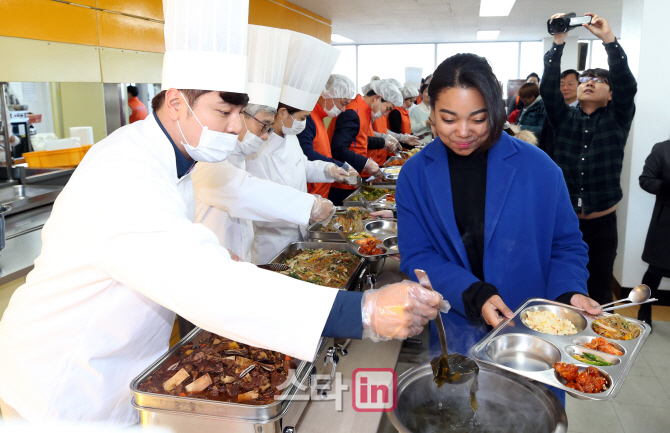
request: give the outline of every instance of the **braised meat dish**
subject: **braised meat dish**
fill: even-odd
[[[326,287],[337,288],[344,287],[358,265],[361,259],[353,254],[343,251],[319,249],[305,249],[298,250],[292,258],[285,259],[282,263],[288,265],[291,269],[279,272],[285,275],[308,282]]]
[[[286,385],[290,370],[295,370],[297,366],[293,359],[281,353],[249,346],[208,332],[203,331],[198,338],[199,344],[190,343],[181,348],[179,352],[162,365],[159,369],[139,385],[140,391],[152,393],[255,405],[263,405],[271,403],[281,394]]]
[[[564,386],[585,393],[599,393],[607,389],[607,379],[601,375],[599,371],[594,367],[589,367],[578,373],[578,366],[561,362],[554,363],[554,368],[567,382]]]

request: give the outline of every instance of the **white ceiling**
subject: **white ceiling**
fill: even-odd
[[[516,0],[509,17],[479,17],[480,0],[290,0],[295,4],[331,20],[333,32],[354,40],[358,44],[403,43],[468,42],[476,41],[477,30],[501,30],[498,41],[518,41],[539,40],[548,36],[546,22],[552,14],[559,12],[576,12],[579,16],[586,12],[594,12],[608,19],[616,35],[620,35],[622,8],[622,0]],[[585,39],[592,39],[593,35],[587,29],[574,29],[571,33]]]

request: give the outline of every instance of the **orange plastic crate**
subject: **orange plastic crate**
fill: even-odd
[[[86,145],[77,148],[49,151],[39,151],[24,153],[23,155],[29,167],[34,168],[51,168],[60,167],[67,168],[76,167],[81,161],[92,145]]]

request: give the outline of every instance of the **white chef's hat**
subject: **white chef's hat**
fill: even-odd
[[[416,67],[405,67],[405,86],[409,85],[418,89],[420,87],[422,76],[423,69]]]
[[[163,0],[164,6],[165,25],[164,29],[166,49],[163,64],[162,86],[164,90],[171,88],[219,91],[241,93],[247,93],[247,35],[249,0]]]
[[[340,50],[313,37],[303,34],[291,31],[290,42],[283,85],[280,99],[281,103],[300,110],[312,111],[339,57]]]
[[[290,32],[286,30],[261,26],[249,25],[248,40],[248,59],[249,75],[248,94],[250,103],[276,108],[279,102],[286,68],[287,55],[289,50]]]

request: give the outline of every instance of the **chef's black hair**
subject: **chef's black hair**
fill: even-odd
[[[290,115],[292,115],[300,111],[308,111],[306,110],[301,110],[288,105],[284,104],[280,102],[278,105],[277,110],[278,110],[282,108],[286,109]]]
[[[135,86],[130,85],[128,86],[127,87],[127,92],[130,93],[132,97],[136,97],[139,95],[139,91],[137,87]]]
[[[232,105],[246,107],[249,101],[248,95],[244,93],[222,92],[218,92],[223,101]],[[180,90],[191,106],[193,108],[200,97],[207,93],[211,92],[213,91],[207,90],[182,89]],[[166,90],[163,90],[156,95],[152,100],[152,110],[157,111],[161,108],[165,100]]]
[[[478,150],[483,151],[489,148],[501,137],[506,118],[506,114],[502,94],[502,86],[495,75],[490,65],[486,59],[477,55],[469,53],[461,53],[450,57],[443,61],[434,72],[428,90],[431,108],[435,111],[435,104],[441,92],[449,88],[476,89],[483,96],[488,112],[489,135],[487,141],[480,146]]]

